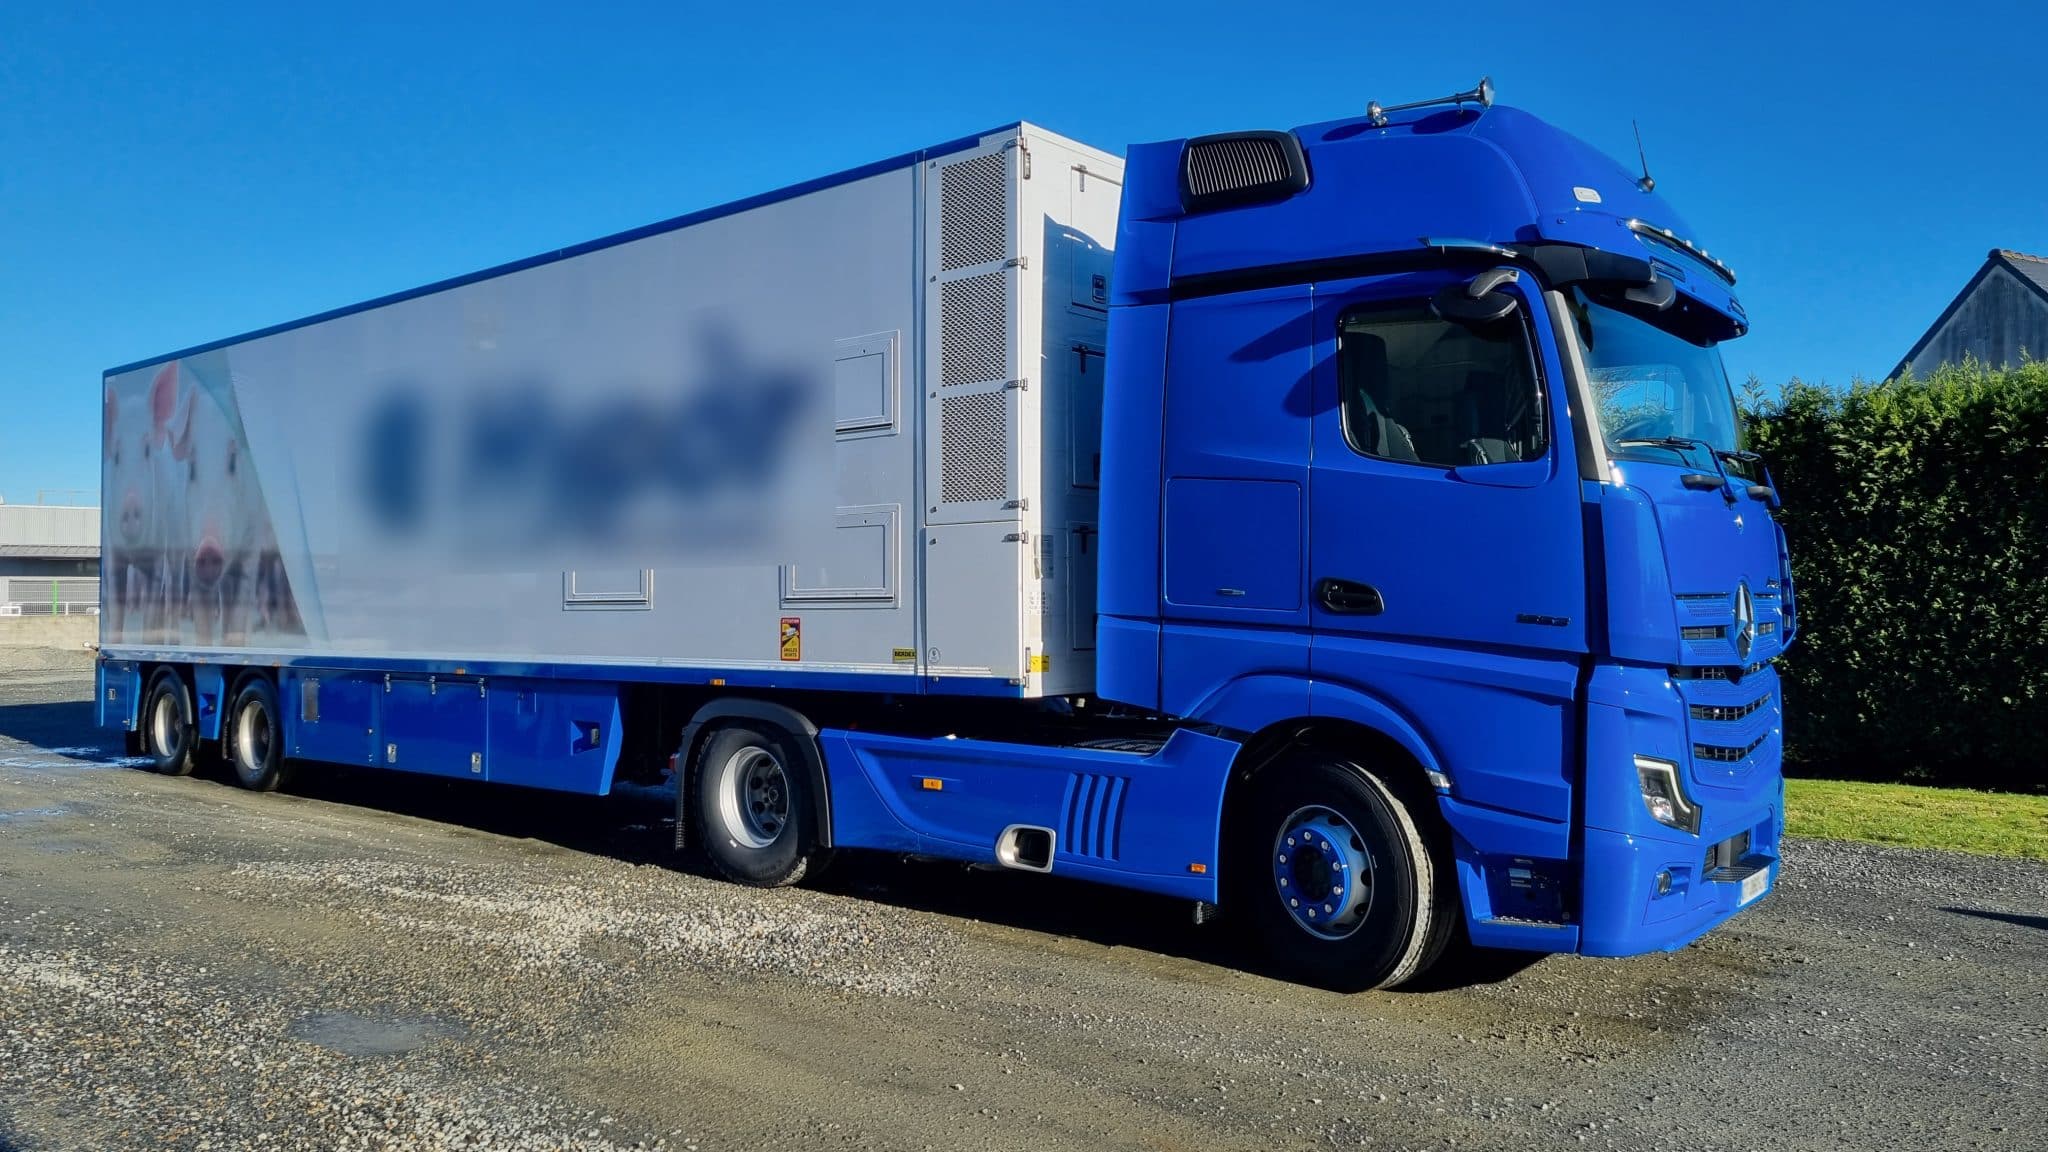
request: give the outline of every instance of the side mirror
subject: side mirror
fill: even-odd
[[[1497,322],[1511,315],[1518,305],[1517,297],[1497,290],[1502,285],[1519,281],[1520,272],[1512,268],[1497,268],[1481,274],[1465,284],[1453,284],[1438,292],[1432,301],[1432,310],[1440,319],[1468,326],[1480,326]]]

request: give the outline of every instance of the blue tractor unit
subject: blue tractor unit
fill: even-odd
[[[1019,123],[750,200],[109,372],[100,714],[166,773],[223,757],[245,785],[269,789],[302,765],[329,761],[598,794],[625,778],[676,780],[680,830],[724,876],[764,887],[808,878],[838,850],[882,850],[1062,876],[1184,899],[1246,932],[1285,975],[1339,989],[1397,985],[1427,970],[1460,926],[1476,946],[1614,957],[1684,946],[1770,890],[1784,812],[1777,658],[1797,627],[1789,562],[1769,474],[1745,445],[1718,346],[1747,330],[1733,277],[1643,178],[1532,115],[1495,104],[1485,83],[1470,92],[1285,131],[1240,131],[1136,146],[1121,158]]]

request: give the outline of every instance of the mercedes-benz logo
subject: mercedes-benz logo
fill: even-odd
[[[1749,586],[1745,580],[1739,584],[1735,597],[1734,618],[1734,643],[1738,659],[1747,662],[1754,643],[1755,633],[1754,604]]]

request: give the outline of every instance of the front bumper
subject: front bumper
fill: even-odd
[[[1592,956],[1622,956],[1681,948],[1761,899],[1776,883],[1778,863],[1776,810],[1753,813],[1748,850],[1726,865],[1709,861],[1704,839],[1662,840],[1602,829],[1587,829],[1584,850],[1583,920],[1579,951]],[[1742,839],[1739,833],[1724,840],[1732,846]]]
[[[1744,690],[1756,698],[1771,695],[1769,709],[1742,721],[1759,724],[1756,742],[1738,764],[1699,760],[1693,751],[1726,725],[1697,719],[1693,701],[1659,670],[1607,667],[1594,675],[1589,709],[1584,835],[1581,859],[1579,952],[1591,956],[1620,956],[1681,948],[1758,901],[1776,884],[1783,819],[1782,734],[1774,673],[1764,670]],[[1687,793],[1702,812],[1697,836],[1655,822],[1643,805],[1633,761],[1640,754],[1680,763]]]

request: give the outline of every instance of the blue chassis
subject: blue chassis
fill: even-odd
[[[1184,727],[1153,754],[835,729],[821,730],[834,846],[920,854],[993,865],[998,834],[1013,823],[1050,828],[1055,835],[1054,874],[1190,900],[1217,901],[1222,867],[1220,841],[1225,789],[1240,743]],[[277,680],[286,750],[299,758],[588,794],[608,794],[620,752],[620,669],[572,666],[407,665],[387,669],[367,661],[302,658],[267,669]],[[1500,912],[1502,861],[1553,856],[1568,830],[1544,821],[1442,795],[1438,804],[1453,834],[1466,920],[1474,943],[1491,947],[1615,956],[1682,947],[1738,912],[1737,884],[1711,882],[1698,870],[1703,846],[1747,830],[1751,860],[1775,873],[1781,788],[1772,770],[1768,794],[1721,797],[1701,837],[1688,837],[1650,823],[1637,803],[1591,804],[1575,868],[1582,896],[1578,923],[1539,923]],[[249,668],[157,652],[107,655],[98,669],[98,720],[105,727],[136,731],[147,666],[172,662],[189,674],[200,737],[217,741],[238,679]],[[1587,794],[1633,800],[1629,733],[1659,719],[1643,714],[1638,693],[1629,707],[1596,705],[1589,710]],[[670,669],[664,680],[702,684],[711,677]],[[1676,885],[1659,893],[1658,873],[1675,873]],[[719,678],[743,684],[748,673],[735,670]]]

